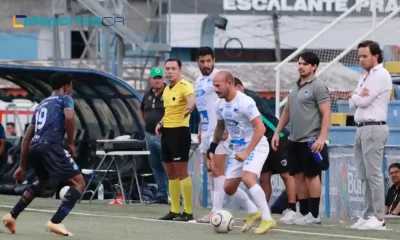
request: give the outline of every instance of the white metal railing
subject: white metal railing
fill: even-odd
[[[280,108],[285,105],[287,101],[287,96],[281,103],[280,98],[280,69],[305,49],[312,43],[319,38],[330,29],[333,27],[362,5],[367,0],[358,0],[353,6],[343,13],[333,21],[306,42],[290,55],[278,64],[274,69],[276,72],[275,76],[276,76],[275,102],[275,114],[277,118],[280,118]],[[372,12],[372,25],[371,32],[367,36],[372,33],[375,29],[376,21],[376,8],[374,8]],[[371,0],[371,6],[376,6],[376,0]],[[352,49],[350,48],[347,53]],[[320,71],[316,73],[318,75]],[[331,64],[326,65],[330,66]]]

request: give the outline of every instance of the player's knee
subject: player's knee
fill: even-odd
[[[232,196],[237,190],[237,188],[236,188],[230,184],[226,184],[225,182],[224,187],[224,191],[228,196]]]
[[[70,186],[74,188],[81,193],[83,192],[86,186],[86,183],[84,179],[82,174],[78,174],[80,175],[75,176],[69,180],[70,184]]]
[[[289,179],[294,178],[288,173],[281,173],[280,175],[282,180],[284,183],[288,182]]]
[[[269,172],[265,172],[267,173],[262,173],[260,177],[260,185],[270,184],[271,178],[271,173]]]
[[[258,182],[256,182],[257,177],[256,174],[249,172],[245,171],[244,173],[243,171],[242,177],[242,181],[248,189],[249,189]]]

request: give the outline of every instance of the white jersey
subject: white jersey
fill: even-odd
[[[213,78],[217,72],[217,70],[213,70],[213,72],[208,76],[199,76],[196,80],[195,86],[196,100],[196,106],[198,110],[200,118],[200,122],[202,134],[202,136],[206,137],[213,136],[217,121],[215,111],[216,113],[216,106],[215,104],[218,97],[214,90],[213,83]]]
[[[216,115],[218,120],[224,120],[226,128],[229,132],[231,138],[231,142],[233,146],[233,151],[237,152],[245,150],[247,146],[250,142],[255,131],[255,129],[250,121],[261,115],[257,108],[254,100],[238,90],[235,97],[232,101],[228,102],[224,99],[220,99],[217,103]],[[268,147],[268,142],[264,135],[255,149],[256,150],[260,150],[266,146]]]

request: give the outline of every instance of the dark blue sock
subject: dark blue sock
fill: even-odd
[[[14,207],[11,211],[10,213],[13,218],[16,219],[19,215],[32,201],[36,196],[39,191],[39,187],[33,184],[28,187],[25,190],[23,194]]]
[[[76,189],[71,187],[66,193],[62,202],[56,213],[54,215],[51,220],[52,223],[57,224],[61,223],[64,219],[69,213],[72,210],[76,203],[79,199],[81,195],[81,193],[77,190]]]

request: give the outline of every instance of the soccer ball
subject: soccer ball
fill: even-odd
[[[59,196],[62,201],[64,197],[67,192],[70,188],[69,186],[65,186],[60,190],[59,195]]]
[[[233,230],[234,226],[234,221],[233,217],[231,213],[225,210],[220,210],[213,213],[213,214],[210,221],[216,233],[227,233],[232,230]]]

